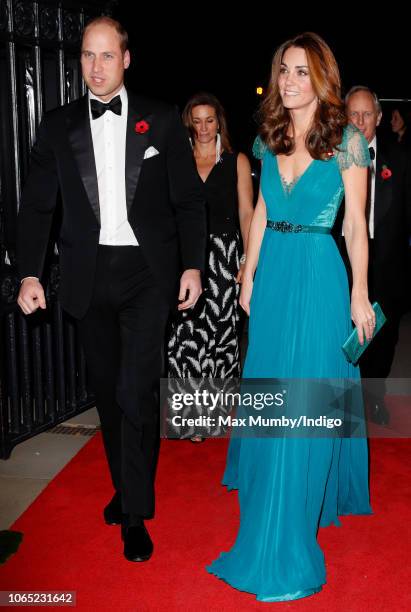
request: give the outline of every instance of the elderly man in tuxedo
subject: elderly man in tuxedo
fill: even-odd
[[[367,87],[355,85],[346,95],[346,110],[349,121],[357,127],[367,139],[372,163],[369,172],[368,200],[366,211],[368,218],[369,242],[369,268],[368,279],[370,300],[379,302],[387,318],[387,322],[368,347],[359,361],[362,378],[369,379],[365,387],[365,395],[371,419],[383,425],[389,423],[389,414],[384,401],[385,391],[385,380],[390,372],[398,339],[400,319],[404,309],[407,292],[407,250],[409,237],[411,233],[411,175],[410,160],[397,146],[384,143],[377,135],[377,126],[381,123],[382,113],[381,106],[376,94]],[[350,273],[349,261],[341,238],[341,223],[335,226],[340,229],[337,239],[344,260]]]
[[[126,31],[117,21],[102,16],[90,22],[84,30],[81,53],[82,74],[89,90],[83,98],[48,113],[40,125],[18,219],[18,262],[22,282],[18,302],[25,315],[47,306],[40,281],[58,189],[62,195],[63,215],[59,243],[61,274],[60,298],[63,308],[77,320],[102,427],[103,438],[115,494],[103,512],[107,524],[121,524],[125,558],[131,561],[144,561],[150,558],[154,546],[143,521],[154,514],[154,478],[159,440],[158,417],[158,395],[163,337],[169,310],[179,300],[181,310],[193,307],[201,292],[200,272],[203,268],[206,236],[205,210],[188,140],[176,108],[132,93],[124,87],[124,73],[130,63]]]

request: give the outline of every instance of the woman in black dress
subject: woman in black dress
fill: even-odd
[[[233,151],[228,137],[227,124],[223,107],[215,96],[207,93],[194,95],[188,102],[183,113],[183,121],[188,129],[198,173],[203,185],[208,217],[208,263],[203,282],[204,291],[195,309],[178,315],[173,323],[168,346],[168,375],[173,378],[194,378],[211,377],[216,378],[239,377],[240,365],[238,330],[239,312],[238,298],[242,272],[250,224],[253,213],[253,193],[250,163],[245,155]]]

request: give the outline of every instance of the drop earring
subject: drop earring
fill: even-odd
[[[220,162],[221,160],[221,136],[219,132],[217,133],[216,142],[216,164]]]

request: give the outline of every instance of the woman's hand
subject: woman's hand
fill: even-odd
[[[356,327],[360,344],[363,345],[364,341],[364,335],[368,342],[373,337],[376,321],[375,313],[369,301],[367,293],[358,294],[353,291],[351,301],[351,317]]]
[[[250,315],[250,303],[253,287],[253,279],[248,276],[243,274],[242,276],[241,285],[242,283],[239,301],[240,305],[249,317]]]
[[[237,284],[241,284],[242,282],[244,272],[244,268],[245,264],[241,264],[238,272],[236,278],[236,282]]]

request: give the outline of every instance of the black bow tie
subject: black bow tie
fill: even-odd
[[[371,160],[373,161],[375,158],[375,151],[373,147],[371,145],[369,148],[369,152]]]
[[[93,120],[98,118],[102,116],[107,110],[110,110],[117,115],[121,115],[122,108],[122,104],[121,100],[120,95],[116,95],[109,103],[105,103],[93,98],[90,101],[90,105],[92,117]]]

